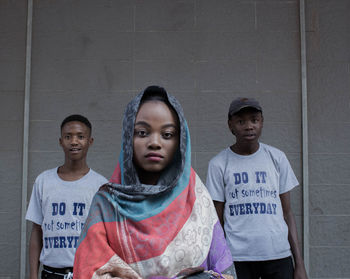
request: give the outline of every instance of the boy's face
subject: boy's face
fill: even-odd
[[[138,174],[141,182],[149,184],[155,184],[160,176],[161,172],[165,169],[172,160],[179,145],[179,127],[176,114],[164,103],[160,101],[148,101],[142,104],[137,114],[134,127],[133,146],[133,161],[136,167],[139,169]]]
[[[66,160],[74,161],[85,160],[86,158],[89,147],[93,142],[93,139],[90,134],[91,132],[89,128],[83,123],[78,121],[73,121],[65,124],[62,128],[61,133],[61,137],[59,140],[59,142],[64,151]]]
[[[263,126],[263,117],[261,112],[253,108],[244,108],[240,112],[236,114],[231,116],[231,117],[228,121],[228,125],[231,131],[236,137],[236,142],[240,143],[249,144],[253,144],[257,143],[261,134]]]

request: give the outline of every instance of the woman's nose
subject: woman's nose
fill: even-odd
[[[160,143],[161,139],[160,140],[160,135],[154,134],[152,134],[149,138],[149,142],[148,147],[154,149],[159,149],[161,145]]]

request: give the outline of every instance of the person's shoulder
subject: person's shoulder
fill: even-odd
[[[226,148],[222,150],[210,159],[210,162],[215,162],[219,161],[220,162],[224,156],[225,157],[226,157],[228,152],[229,152],[229,147]]]
[[[95,178],[104,182],[105,183],[109,182],[108,181],[104,176],[97,172],[92,169],[90,169],[90,174],[95,177]]]
[[[36,180],[41,180],[47,178],[56,174],[57,172],[57,167],[50,169],[48,169],[42,172],[37,176]]]
[[[267,144],[261,143],[260,144],[263,151],[264,149],[264,151],[269,153],[277,157],[285,156],[285,153],[281,150],[273,146]]]

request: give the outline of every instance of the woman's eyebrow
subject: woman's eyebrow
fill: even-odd
[[[143,121],[139,121],[135,123],[135,127],[137,125],[141,125],[150,127],[150,126],[147,122]]]
[[[177,125],[172,123],[168,123],[170,124],[166,124],[161,127],[164,128],[172,127],[176,129],[177,129]]]

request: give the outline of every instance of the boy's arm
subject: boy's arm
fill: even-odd
[[[280,195],[283,211],[284,218],[286,223],[288,227],[288,238],[291,248],[295,264],[294,279],[307,279],[307,276],[305,268],[304,263],[299,246],[297,231],[295,220],[293,213],[291,209],[290,198],[290,192],[287,192]]]
[[[224,204],[226,203],[213,200],[214,204],[218,217],[218,218],[223,229],[224,231],[224,220],[223,216],[224,210]]]
[[[37,279],[38,277],[38,272],[40,264],[39,258],[43,246],[42,239],[42,231],[41,226],[35,223],[32,224],[32,229],[30,238],[29,249],[29,254],[30,274],[30,279]]]

